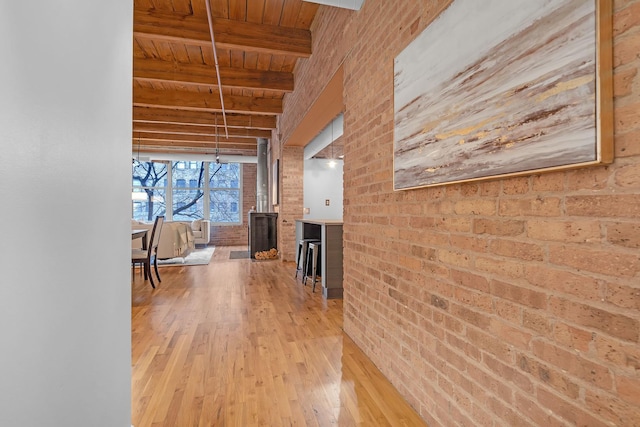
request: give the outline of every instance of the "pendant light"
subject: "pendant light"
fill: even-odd
[[[333,147],[334,141],[334,136],[333,131],[334,121],[331,122],[331,140],[330,144],[331,152],[330,161],[328,162],[328,166],[332,169],[336,167],[337,163],[334,157]]]

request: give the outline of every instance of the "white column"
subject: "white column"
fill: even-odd
[[[130,274],[132,81],[132,1],[0,1],[0,198],[2,205],[0,225],[0,326],[2,330],[0,374],[0,426],[56,426],[129,427],[131,423],[131,278]]]

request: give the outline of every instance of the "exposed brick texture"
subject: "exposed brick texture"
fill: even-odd
[[[280,184],[281,193],[278,214],[278,242],[282,261],[295,261],[295,258],[297,246],[295,242],[295,219],[302,218],[303,204],[303,170],[304,164],[302,147],[288,147],[284,146],[281,154],[280,165],[281,169]]]
[[[296,68],[296,92],[286,97],[278,132],[283,134],[284,148],[279,154],[283,167],[280,235],[289,258],[294,244],[292,220],[302,216],[302,153],[298,148],[286,148],[286,139],[338,66],[344,62],[345,143],[344,184],[344,329],[432,427],[458,425],[640,426],[640,156],[640,0],[614,0],[615,160],[612,165],[521,177],[398,192],[393,192],[393,60],[450,2],[445,0],[367,0],[359,13],[321,6],[313,26],[314,54]]]

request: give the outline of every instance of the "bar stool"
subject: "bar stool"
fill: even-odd
[[[320,240],[315,242],[309,242],[306,259],[306,263],[308,266],[310,261],[311,263],[312,292],[315,292],[315,285],[317,280],[318,270],[320,266],[321,259],[319,259],[319,255],[321,250],[321,244]],[[303,283],[306,287],[306,280],[308,276],[308,272],[303,279]],[[311,259],[308,258],[311,257]]]
[[[320,242],[320,240],[312,238],[308,238],[304,239],[300,239],[298,243],[297,253],[296,258],[296,272],[294,277],[297,278],[298,271],[304,271],[301,275],[303,277],[307,276],[307,272],[308,266],[306,256],[308,248],[308,244],[312,242]]]

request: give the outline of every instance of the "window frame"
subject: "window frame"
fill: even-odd
[[[175,163],[177,169],[182,166],[179,170],[184,171],[195,168],[191,167],[192,164],[197,164],[197,161],[179,161],[175,160],[169,161],[144,162],[147,163],[154,163],[165,164],[167,168],[166,176],[156,186],[152,187],[133,184],[133,170],[132,173],[132,193],[143,191],[147,188],[150,188],[164,191],[164,200],[165,204],[164,208],[166,221],[173,221],[173,209],[174,190],[195,190],[200,189],[204,192],[203,199],[203,218],[211,221],[211,225],[220,226],[238,226],[243,224],[243,214],[242,210],[243,202],[243,190],[244,180],[242,163],[232,162],[228,164],[237,164],[238,170],[238,187],[212,187],[210,184],[211,165],[217,165],[217,162],[203,161],[204,167],[203,187],[192,187],[188,186],[182,187],[174,186],[173,179],[173,167]],[[238,222],[228,222],[212,221],[210,209],[211,203],[211,191],[216,191],[237,192],[238,195],[237,200]],[[132,199],[131,210],[132,219],[137,201]],[[189,221],[184,219],[176,220],[177,221]]]
[[[244,180],[242,163],[231,162],[227,165],[233,164],[237,164],[238,168],[238,188],[230,187],[212,187],[209,185],[211,181],[211,177],[208,176],[207,183],[207,201],[211,204],[211,199],[210,195],[211,191],[238,191],[238,222],[226,222],[212,221],[210,213],[210,207],[207,211],[209,214],[209,219],[212,225],[219,226],[241,226],[243,223],[243,215],[242,211],[243,201],[243,182]],[[209,162],[209,166],[214,165],[220,165],[215,162]],[[206,169],[208,173],[212,172],[210,167]]]
[[[166,215],[168,205],[169,207],[171,202],[171,197],[168,191],[167,183],[169,182],[171,175],[170,162],[160,161],[153,162],[149,161],[150,162],[139,162],[142,163],[164,165],[166,169],[166,175],[154,185],[134,185],[133,172],[132,168],[132,178],[131,182],[132,188],[131,213],[132,220],[136,218],[134,216],[136,204],[141,202],[148,203],[148,201],[138,200],[134,199],[133,194],[138,193],[142,193],[146,194],[146,190],[151,190],[155,196],[156,191],[163,193],[164,204],[159,205],[164,207],[164,211],[157,212],[157,215]],[[143,219],[137,219],[135,220],[150,221],[147,214],[147,217]]]

